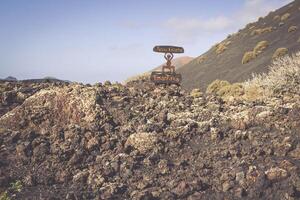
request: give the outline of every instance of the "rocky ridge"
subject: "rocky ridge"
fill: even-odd
[[[74,83],[68,84],[48,84],[36,83],[25,85],[18,85],[18,83],[1,83],[0,152],[0,193],[15,199],[226,199],[296,199],[300,197],[299,161],[300,157],[300,109],[299,94],[281,94],[265,100],[248,101],[239,99],[227,101],[213,94],[202,94],[198,89],[189,93],[176,86],[155,86],[147,80],[141,79],[124,85],[111,83],[88,85]],[[10,93],[28,95],[21,100],[16,102],[18,95],[8,98]],[[31,90],[26,93],[22,92],[22,87]]]

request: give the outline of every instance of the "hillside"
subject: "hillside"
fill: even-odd
[[[200,199],[298,199],[300,195],[300,152],[300,91],[300,53],[291,58],[286,58],[271,67],[271,73],[263,75],[241,85],[242,93],[236,93],[236,85],[227,85],[216,92],[204,94],[197,89],[189,93],[176,86],[155,86],[145,79],[133,80],[125,85],[111,83],[88,85],[73,83],[32,83],[10,82],[0,83],[0,112],[0,199],[181,199],[195,200]]]
[[[187,89],[198,88],[205,89],[210,83],[216,79],[226,80],[230,82],[238,82],[246,80],[250,78],[252,73],[260,73],[265,72],[269,69],[267,67],[271,62],[273,56],[277,49],[282,48],[286,48],[281,50],[277,56],[283,55],[287,53],[291,54],[300,49],[300,1],[298,0],[288,5],[268,14],[266,17],[261,18],[256,22],[249,24],[243,29],[236,33],[228,36],[225,40],[214,46],[204,54],[196,58],[179,69],[179,71],[183,76],[183,87]]]

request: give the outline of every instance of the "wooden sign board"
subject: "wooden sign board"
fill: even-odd
[[[151,81],[157,84],[175,84],[179,85],[182,79],[181,74],[167,73],[166,71],[165,73],[154,71],[156,72],[152,72],[151,77]]]
[[[184,53],[184,49],[182,47],[172,46],[155,46],[153,49],[154,52],[165,53]]]

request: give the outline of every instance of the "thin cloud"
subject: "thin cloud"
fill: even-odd
[[[174,18],[170,19],[165,23],[165,27],[173,29],[179,31],[193,31],[193,30],[210,32],[213,31],[217,31],[222,30],[226,28],[228,28],[231,23],[230,19],[226,17],[222,16],[218,17],[205,20],[203,19],[189,18],[185,19],[179,18]]]
[[[245,2],[241,9],[235,13],[229,16],[218,16],[214,18],[203,19],[197,18],[173,18],[169,19],[162,25],[165,29],[165,34],[167,34],[172,38],[170,42],[174,42],[180,44],[190,44],[195,42],[202,37],[207,36],[207,34],[216,34],[216,35],[232,33],[243,27],[248,23],[256,21],[259,17],[267,15],[269,12],[274,10],[292,1],[293,0],[245,0]]]
[[[240,28],[248,23],[256,21],[259,17],[261,17],[265,16],[270,12],[283,6],[293,1],[291,0],[246,0],[241,10],[232,16],[233,18],[237,19],[237,25],[241,27],[232,27],[235,28]]]

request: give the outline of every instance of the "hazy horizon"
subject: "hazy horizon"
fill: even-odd
[[[154,45],[171,45],[182,46],[186,49],[184,54],[176,55],[175,58],[181,56],[189,56],[196,57],[208,50],[212,45],[224,39],[229,34],[237,31],[242,28],[248,23],[266,15],[271,11],[291,2],[291,0],[232,0],[229,4],[228,0],[217,1],[199,0],[182,1],[178,0],[152,1],[124,0],[99,1],[93,0],[89,1],[49,0],[40,1],[36,0],[19,1],[13,0],[0,2],[0,23],[1,27],[0,34],[0,78],[11,76],[21,79],[41,78],[49,76],[67,80],[88,83],[101,82],[108,80],[121,82],[133,75],[147,71],[163,63],[163,56],[152,51]]]

